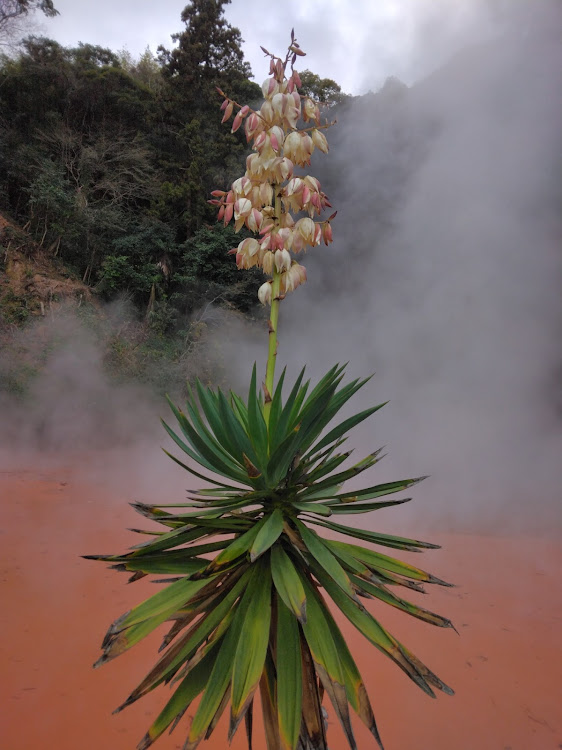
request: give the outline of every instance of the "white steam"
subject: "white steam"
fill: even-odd
[[[431,69],[436,49],[447,50],[465,39],[479,39],[455,54],[447,64],[408,88],[392,80],[380,93],[357,99],[330,133],[331,153],[313,165],[337,211],[334,246],[314,249],[305,260],[310,282],[282,305],[278,369],[286,362],[292,375],[305,364],[313,377],[337,362],[350,361],[350,375],[377,374],[353,406],[391,399],[391,403],[356,432],[353,444],[362,456],[386,443],[389,455],[370,478],[373,482],[425,474],[432,477],[414,490],[415,501],[403,510],[403,519],[425,525],[439,524],[457,529],[546,530],[560,526],[562,487],[562,250],[561,193],[562,71],[560,3],[534,2],[532,15],[524,3],[511,6],[516,11],[491,16],[489,3],[477,3],[481,15],[470,13],[470,3],[459,4],[453,18],[449,13],[439,45],[432,4],[422,3],[412,31],[412,56]],[[96,451],[99,477],[114,478],[144,501],[151,496],[177,501],[190,478],[159,453],[164,436],[156,416],[169,413],[162,399],[156,406],[146,390],[113,385],[104,375],[100,353],[94,341],[81,331],[52,359],[32,392],[32,411],[4,401],[2,449],[20,447],[31,460],[47,446],[66,455]],[[262,369],[267,337],[234,322],[215,342],[221,365],[237,390],[245,391],[254,358]],[[375,49],[378,39],[366,39],[366,49]]]
[[[532,26],[510,22],[494,39],[462,50],[445,66],[408,90],[392,82],[379,94],[359,101],[334,129],[325,185],[339,214],[333,225],[338,244],[328,250],[318,248],[306,259],[311,283],[284,312],[283,356],[295,351],[302,362],[312,359],[319,368],[350,358],[354,373],[378,372],[368,397],[392,401],[355,440],[362,452],[386,443],[391,451],[378,475],[387,478],[429,473],[433,477],[415,490],[416,500],[408,510],[427,522],[510,530],[525,527],[546,529],[560,523],[562,490],[561,335],[562,331],[561,108],[562,67],[560,15],[553,4],[537,4]]]

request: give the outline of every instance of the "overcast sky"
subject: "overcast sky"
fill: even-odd
[[[280,55],[286,48],[292,26],[302,48],[307,52],[300,69],[308,68],[321,76],[335,79],[346,93],[359,94],[378,89],[388,75],[397,75],[408,84],[437,65],[455,49],[486,30],[483,10],[487,0],[285,0],[275,3],[262,0],[234,0],[225,8],[228,22],[240,29],[244,43],[244,51],[256,79],[261,82],[267,73],[267,66],[260,49],[260,44]],[[159,44],[172,47],[170,35],[183,29],[180,17],[187,0],[54,0],[61,15],[54,19],[46,19],[39,14],[35,19],[39,24],[36,31],[69,47],[81,42],[97,44],[116,51],[125,48],[137,57],[148,45],[154,52]]]

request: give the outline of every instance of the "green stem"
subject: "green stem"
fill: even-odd
[[[266,366],[264,417],[267,425],[269,422],[269,416],[271,408],[271,399],[273,395],[275,370],[278,340],[277,335],[280,299],[279,300],[281,273],[274,269],[272,285],[272,297],[269,324],[268,353],[267,365]],[[281,216],[281,200],[279,194],[279,185],[274,183],[273,187],[275,198],[275,214],[276,224],[279,224]]]

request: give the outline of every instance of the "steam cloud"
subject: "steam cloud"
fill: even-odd
[[[362,455],[386,443],[390,454],[371,478],[376,481],[429,473],[432,478],[415,489],[415,502],[405,507],[402,518],[422,526],[438,524],[464,530],[547,530],[561,525],[562,465],[562,248],[560,161],[562,68],[560,3],[535,3],[531,14],[521,5],[494,27],[487,13],[477,29],[475,14],[459,15],[447,27],[444,46],[474,40],[443,67],[408,88],[392,80],[379,93],[355,100],[331,133],[332,152],[313,167],[338,211],[332,247],[314,249],[306,260],[310,282],[283,306],[279,358],[293,373],[305,364],[313,377],[336,362],[350,360],[351,375],[377,374],[362,394],[369,403],[391,399],[391,403],[356,432],[355,448]],[[158,445],[164,443],[155,414],[166,414],[165,404],[155,405],[146,392],[110,386],[103,373],[95,344],[81,336],[48,367],[35,392],[38,411],[24,413],[4,404],[3,443],[37,448],[37,428],[41,422],[51,448],[89,450],[118,446],[97,465],[146,497],[157,488],[158,496],[179,497],[188,477],[159,456]],[[241,331],[217,337],[234,386],[245,389],[252,360],[261,367],[265,343]],[[417,17],[411,60],[418,59],[435,34],[434,17],[426,13]],[[94,437],[104,434],[103,446]]]
[[[379,473],[394,477],[429,473],[433,477],[415,490],[416,501],[404,511],[431,522],[497,530],[554,528],[562,519],[562,412],[561,407],[562,247],[560,163],[562,123],[561,5],[534,3],[532,15],[517,8],[494,37],[464,49],[445,66],[407,90],[392,80],[378,95],[359,100],[331,133],[334,146],[324,184],[339,213],[333,227],[337,242],[330,251],[319,249],[307,259],[311,282],[292,310],[287,305],[283,340],[304,364],[312,348],[318,370],[337,360],[351,360],[356,373],[378,373],[368,396],[392,402],[362,431],[356,448],[366,451],[386,442],[390,453]]]

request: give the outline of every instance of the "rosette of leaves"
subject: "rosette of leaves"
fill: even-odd
[[[145,750],[169,727],[174,728],[188,708],[193,715],[184,749],[192,750],[212,733],[224,711],[230,705],[229,740],[244,720],[251,749],[253,705],[259,691],[268,750],[327,750],[326,731],[322,702],[326,693],[352,747],[356,748],[350,718],[351,707],[382,747],[373,712],[359,671],[332,613],[336,606],[370,643],[375,645],[431,697],[435,690],[453,693],[434,673],[386,630],[362,603],[365,598],[378,600],[436,626],[451,627],[451,621],[405,600],[400,591],[423,591],[423,584],[449,585],[421,569],[371,547],[417,552],[437,545],[345,525],[336,521],[340,515],[363,514],[408,501],[388,497],[409,488],[423,478],[409,479],[344,492],[344,484],[379,461],[379,451],[353,464],[342,447],[350,430],[378,410],[383,403],[335,423],[342,406],[369,380],[355,380],[342,386],[343,367],[335,366],[312,389],[301,372],[287,397],[283,398],[284,372],[265,410],[264,398],[257,387],[255,366],[247,399],[204,387],[200,382],[188,396],[185,412],[171,405],[179,426],[179,434],[164,423],[165,429],[190,462],[172,459],[210,487],[189,493],[188,503],[174,506],[133,505],[139,513],[165,527],[150,540],[121,555],[94,556],[132,574],[132,581],[151,573],[174,577],[158,581],[166,587],[115,621],[103,641],[99,665],[123,653],[163,623],[172,623],[161,645],[162,656],[117,712],[162,684],[171,683],[172,695],[137,748]],[[320,536],[322,528],[352,538],[346,542]]]

